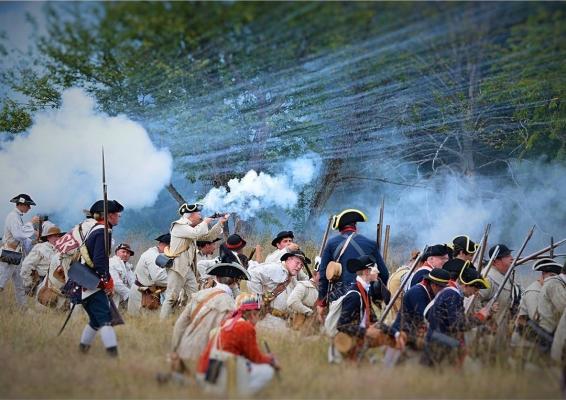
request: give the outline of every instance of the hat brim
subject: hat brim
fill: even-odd
[[[236,263],[219,263],[211,266],[206,269],[206,274],[216,276],[237,278],[247,280],[251,280],[251,277],[248,271],[242,266]]]
[[[237,244],[233,245],[231,245],[226,242],[225,244],[226,248],[230,250],[235,251],[239,250],[243,248],[247,245],[247,243],[244,239],[240,239],[242,240]]]
[[[50,236],[56,236],[61,237],[67,233],[68,232],[58,232],[60,233],[56,233],[48,235],[43,235],[39,238],[42,240],[48,240],[46,239]]]
[[[280,259],[280,261],[286,261],[289,257],[294,256],[302,259],[304,264],[307,265],[311,264],[311,260],[308,257],[300,255],[301,254],[296,254],[288,252],[289,253],[285,253]]]
[[[449,281],[447,279],[446,281],[429,275],[427,275],[422,278],[427,280],[431,283],[438,285],[442,287],[446,287],[448,285]]]

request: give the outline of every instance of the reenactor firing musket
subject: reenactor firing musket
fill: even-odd
[[[492,255],[485,269],[485,273],[482,274],[484,277],[488,275],[494,261],[497,257],[499,254],[500,249],[499,245],[497,245],[494,250]],[[466,309],[465,310],[465,314],[468,315],[470,314],[471,310],[473,310],[477,298],[477,294],[474,294],[471,299]]]
[[[565,242],[566,242],[566,238],[555,243],[527,256],[523,258],[519,259],[519,257],[517,257],[517,261],[516,265],[521,265],[526,263],[551,250],[556,248]]]
[[[529,231],[516,257],[504,276],[504,277],[495,294],[489,301],[487,304],[487,309],[490,310],[501,294],[506,284],[514,270],[518,262],[518,260],[525,248],[528,242],[532,236],[535,228],[534,225]]]

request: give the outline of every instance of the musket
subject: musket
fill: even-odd
[[[381,315],[379,321],[373,324],[373,326],[379,328],[383,325],[386,318],[389,313],[393,307],[396,301],[399,297],[403,291],[406,285],[410,282],[411,276],[415,271],[417,267],[418,263],[422,256],[426,253],[429,246],[425,245],[422,252],[417,256],[413,262],[409,271],[405,274],[405,278],[401,282],[400,286],[392,297]],[[368,344],[367,339],[364,338],[363,345],[361,349],[358,353],[357,360],[358,364],[362,360],[364,355],[368,348]]]
[[[63,325],[59,331],[57,335],[58,336],[62,335],[61,334],[64,330],[68,323],[76,305],[76,303],[73,303],[69,312],[65,320]]]
[[[108,218],[108,204],[107,189],[105,173],[105,166],[104,149],[102,146],[102,175],[103,197],[103,205],[104,227],[104,237],[105,251],[107,256],[110,256],[109,227]]]
[[[476,252],[479,253],[479,260],[477,261],[478,265],[477,270],[481,273],[483,265],[483,260],[486,248],[487,248],[487,241],[491,225],[492,224],[488,223],[481,243],[481,248]]]
[[[383,260],[386,262],[388,255],[388,251],[390,235],[390,224],[386,225],[385,233],[385,237],[383,251]]]
[[[566,238],[556,242],[550,246],[548,246],[538,251],[518,260],[516,265],[521,265],[528,262],[545,253],[551,250],[556,248],[565,242],[566,242]]]
[[[327,226],[323,236],[322,242],[318,253],[318,257],[321,258],[328,239],[328,237],[332,222],[332,217],[329,217]],[[317,271],[319,266],[315,264],[315,271]]]
[[[480,246],[483,246],[484,244],[484,240],[485,238],[485,243],[487,243],[487,241],[486,237],[490,229],[491,224],[487,224],[481,239],[480,242]],[[471,261],[472,263],[472,265],[476,265],[479,255],[481,249],[477,249],[479,250],[475,252],[473,257]]]
[[[494,250],[490,259],[485,269],[485,273],[481,275],[485,277],[488,275],[490,270],[491,270],[492,264],[497,257],[499,253],[500,249],[499,245],[497,245]],[[477,298],[477,294],[474,294],[471,298],[470,302],[469,302],[467,307],[465,310],[465,314],[467,315],[474,309],[474,305]]]
[[[550,242],[550,247],[551,247],[549,252],[550,258],[553,258],[554,256],[554,249],[553,245],[554,243],[554,239],[551,235]]]
[[[382,197],[381,205],[380,209],[379,220],[377,227],[377,236],[376,240],[377,246],[378,251],[381,253],[382,247],[381,248],[382,242],[383,225],[384,209],[384,198]]]
[[[534,224],[533,226],[529,231],[516,257],[511,265],[507,271],[495,294],[489,301],[487,304],[487,308],[490,310],[493,305],[501,294],[505,286],[516,266],[518,260],[525,248],[528,242],[532,236],[535,228]]]

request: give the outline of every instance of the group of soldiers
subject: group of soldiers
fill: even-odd
[[[384,348],[382,359],[386,366],[414,362],[429,366],[451,365],[460,366],[480,348],[509,355],[521,350],[522,361],[566,364],[566,267],[548,255],[535,259],[533,269],[542,275],[524,290],[516,283],[514,271],[518,257],[503,243],[488,249],[489,261],[480,260],[479,245],[463,234],[449,243],[427,246],[423,252],[413,252],[410,262],[390,274],[376,242],[359,233],[357,225],[368,220],[361,210],[348,209],[332,217],[331,227],[339,233],[325,243],[313,266],[290,231],[279,232],[272,240],[273,251],[264,258],[260,246],[254,248],[255,257],[245,255],[246,240],[238,234],[223,235],[229,214],[203,218],[201,204],[183,204],[169,231],[156,237],[156,244],[141,254],[135,267],[129,261],[135,253],[128,243],[119,243],[110,254],[112,228],[118,225],[123,206],[116,200],[94,202],[85,220],[66,232],[37,216],[24,224],[23,217],[35,204],[28,194],[20,194],[11,200],[16,208],[6,217],[0,261],[0,290],[12,279],[18,304],[23,307],[27,304],[26,294],[34,296],[39,306],[63,310],[80,305],[90,318],[80,338],[79,349],[86,354],[98,332],[109,355],[118,356],[118,342],[113,326],[123,323],[118,310],[134,315],[156,312],[163,321],[182,309],[175,322],[169,356],[172,372],[162,376],[196,380],[209,392],[251,395],[266,385],[280,368],[277,358],[268,350],[261,351],[257,341],[256,327],[279,334],[318,335],[329,337],[328,359],[330,363],[376,361],[374,348]]]

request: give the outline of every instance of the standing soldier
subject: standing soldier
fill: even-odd
[[[142,253],[134,271],[134,284],[132,285],[128,299],[128,313],[134,315],[139,314],[141,308],[152,309],[158,308],[160,304],[160,294],[165,291],[167,284],[167,273],[166,269],[159,267],[155,262],[156,258],[164,252],[165,247],[170,244],[170,233],[158,236],[155,240],[159,243]],[[142,295],[149,296],[155,296],[156,300],[146,305],[142,305]],[[156,304],[156,308],[152,308],[152,304]]]
[[[283,255],[284,254],[289,251],[295,251],[299,249],[299,246],[295,243],[293,243],[294,235],[292,231],[283,231],[278,233],[276,237],[271,242],[272,246],[276,248],[276,250],[269,254],[265,259],[264,263],[278,263]]]
[[[120,243],[115,250],[115,254],[109,261],[110,274],[114,282],[114,294],[113,298],[115,303],[121,307],[126,308],[130,290],[135,280],[133,271],[133,267],[129,260],[135,254],[128,243]]]
[[[64,234],[58,227],[48,221],[43,223],[42,231],[45,234],[40,238],[41,242],[35,245],[27,256],[23,260],[20,274],[22,278],[25,287],[29,294],[33,296],[39,283],[43,280],[49,270],[52,258],[55,254],[55,250],[54,245],[58,238]]]
[[[507,340],[510,322],[514,317],[514,309],[519,305],[521,294],[521,288],[508,279],[497,301],[499,308],[494,316],[494,320],[497,326],[496,338],[496,345],[502,344]],[[495,294],[502,283],[505,275],[509,269],[513,262],[512,250],[503,244],[499,244],[499,252],[496,258],[493,262],[487,278],[490,284],[488,288],[479,291],[479,296],[482,306],[488,303]],[[496,247],[496,245],[489,250],[489,257],[491,258]]]
[[[554,335],[566,307],[566,268],[563,268],[562,273],[559,275],[553,276],[546,279],[543,285],[539,296],[538,305],[538,323],[540,327],[550,335]]]
[[[179,209],[180,218],[172,223],[170,232],[171,236],[170,248],[165,250],[165,255],[174,259],[173,265],[167,272],[168,278],[164,304],[161,309],[160,318],[164,319],[170,316],[183,288],[189,297],[199,289],[196,277],[198,273],[196,265],[197,261],[197,240],[209,240],[222,234],[223,224],[229,218],[228,214],[220,218],[218,222],[209,230],[209,224],[214,220],[208,217],[203,219],[201,215],[202,204],[184,204]]]
[[[83,262],[93,269],[100,278],[100,283],[98,288],[90,290],[83,287],[81,295],[81,303],[89,318],[89,322],[85,327],[81,336],[79,349],[84,353],[88,352],[97,332],[100,332],[101,339],[108,354],[114,357],[118,355],[116,334],[111,324],[112,317],[109,299],[113,291],[113,282],[109,268],[109,260],[106,248],[106,242],[104,230],[105,223],[104,216],[104,200],[99,200],[90,208],[90,212],[96,224],[87,235],[84,241],[88,255],[81,252]],[[109,233],[108,243],[111,243],[111,229],[119,223],[123,206],[115,200],[109,200],[107,209]]]
[[[333,301],[345,293],[345,289],[356,281],[356,274],[347,270],[347,268],[338,268],[337,261],[343,266],[347,265],[348,261],[365,255],[371,255],[375,258],[381,279],[386,284],[388,280],[389,273],[377,246],[377,243],[362,235],[357,233],[357,222],[366,222],[368,217],[362,212],[355,209],[348,209],[333,217],[332,228],[338,230],[340,234],[329,240],[323,251],[319,270],[320,274],[319,291],[317,303],[317,312],[321,322],[328,306],[329,301]],[[330,263],[331,268],[326,272]],[[329,280],[331,277],[332,284]]]
[[[34,216],[30,222],[24,224],[22,217],[26,213],[36,204],[28,194],[19,194],[9,201],[16,204],[15,209],[8,214],[5,220],[3,238],[3,244],[0,250],[0,290],[2,292],[8,280],[11,279],[14,285],[16,300],[19,306],[24,307],[26,303],[26,298],[24,285],[20,273],[20,266],[24,255],[28,253],[32,247],[32,242],[36,234],[33,225],[39,223],[39,217]],[[11,252],[14,257],[7,257],[5,250]]]

